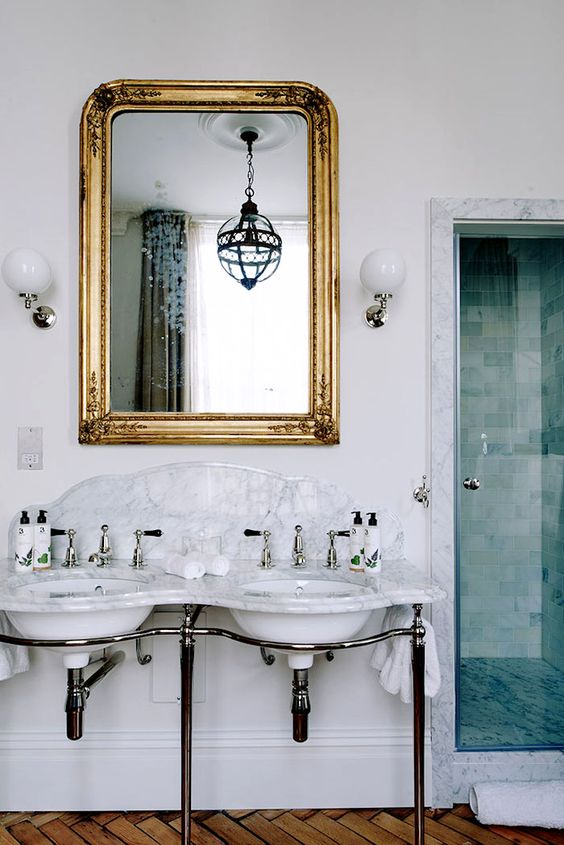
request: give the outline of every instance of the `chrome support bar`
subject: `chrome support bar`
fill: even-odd
[[[413,745],[414,767],[414,824],[415,830],[414,845],[424,845],[424,749],[425,711],[424,687],[425,679],[425,630],[421,618],[422,604],[413,604],[414,616],[412,627],[412,637],[411,641],[412,659],[413,705]]]

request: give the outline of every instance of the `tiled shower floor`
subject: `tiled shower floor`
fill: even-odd
[[[509,747],[564,747],[564,674],[541,659],[527,658],[465,658],[460,661],[459,733],[457,745],[459,749],[485,749]]]

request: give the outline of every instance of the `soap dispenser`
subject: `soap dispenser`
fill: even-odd
[[[33,571],[40,571],[51,568],[51,527],[47,520],[47,511],[39,509],[39,513],[34,531]]]
[[[350,528],[350,560],[349,567],[351,571],[358,572],[364,572],[364,548],[365,532],[360,511],[353,511],[354,518]]]
[[[28,571],[32,568],[34,532],[29,519],[28,512],[23,510],[20,519],[16,529],[15,546],[15,570],[19,572]]]
[[[380,530],[375,512],[369,512],[367,515],[369,519],[365,531],[365,564],[367,574],[375,575],[381,573],[381,543]]]

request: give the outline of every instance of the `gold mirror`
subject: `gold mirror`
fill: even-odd
[[[338,279],[337,120],[333,105],[319,89],[304,83],[119,81],[100,85],[86,101],[81,122],[81,218],[80,443],[274,443],[333,444],[338,442]]]

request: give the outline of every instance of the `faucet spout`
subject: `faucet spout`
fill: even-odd
[[[295,567],[302,567],[306,565],[306,558],[305,556],[303,539],[301,535],[302,529],[302,525],[295,525],[295,534],[292,553],[293,565]]]

